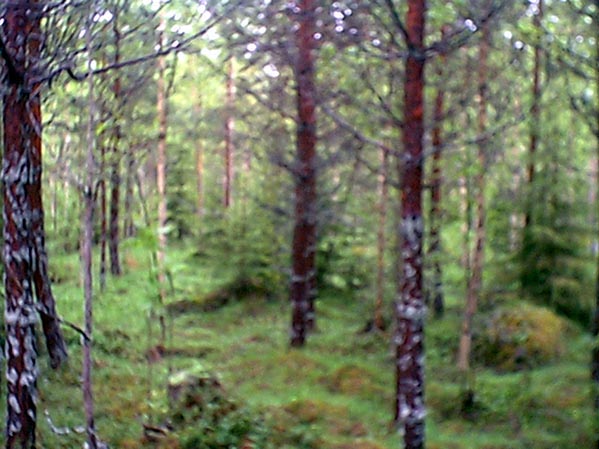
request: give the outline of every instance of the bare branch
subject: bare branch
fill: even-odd
[[[445,53],[446,54],[462,47],[474,36],[489,22],[505,8],[513,0],[501,0],[496,4],[494,3],[482,16],[476,17],[474,16],[470,19],[474,25],[472,29],[464,26],[460,27],[448,32],[446,36],[425,49],[425,54],[429,57],[439,54]]]
[[[115,70],[148,62],[159,57],[186,50],[194,41],[204,35],[225,18],[227,13],[217,17],[199,31],[180,41],[176,41],[167,47],[158,51],[138,57],[116,63],[109,64],[100,68],[82,73],[76,73],[72,62],[61,66],[57,68],[50,73],[39,77],[34,77],[31,81],[32,84],[47,82],[51,83],[63,73],[67,73],[70,78],[76,81],[81,81],[85,80],[91,75],[95,76],[104,74]]]
[[[348,122],[329,107],[324,105],[320,106],[324,112],[336,122],[339,126],[352,134],[354,138],[366,144],[374,146],[381,149],[387,153],[394,156],[400,156],[400,153],[392,149],[381,142],[367,136]]]
[[[384,0],[391,14],[392,19],[396,26],[400,31],[404,38],[406,44],[410,49],[411,45],[409,36],[407,30],[404,25],[400,17],[399,13],[392,0]]]

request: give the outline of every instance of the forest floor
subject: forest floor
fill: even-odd
[[[231,282],[231,277],[196,262],[181,250],[168,254],[172,280],[166,324],[166,341],[161,345],[157,316],[165,309],[160,306],[147,251],[131,246],[124,256],[125,274],[119,278],[108,278],[106,292],[96,295],[94,341],[94,385],[98,434],[114,448],[169,447],[175,448],[386,449],[401,447],[401,437],[390,427],[394,393],[394,367],[389,334],[362,332],[372,308],[365,296],[325,292],[318,303],[318,330],[310,336],[306,349],[288,348],[289,307],[285,298],[269,299],[255,291],[236,301],[221,301],[221,295],[211,294]],[[445,319],[427,322],[427,449],[545,449],[591,447],[593,441],[588,363],[590,337],[574,326],[569,331],[564,353],[558,361],[533,370],[509,373],[478,367],[469,382],[475,386],[476,399],[473,407],[465,414],[459,399],[465,384],[454,363],[461,314],[460,301],[450,299]],[[72,356],[68,365],[52,373],[41,345],[38,446],[53,449],[82,447],[84,435],[80,433],[83,420],[80,387],[80,337],[75,331],[65,329]],[[66,320],[82,325],[82,293],[79,283],[79,265],[77,255],[50,258],[59,312]],[[217,379],[211,397],[221,405],[190,403],[178,415],[169,410],[166,389],[169,378],[200,372]],[[222,302],[213,307],[200,306],[208,297]],[[144,438],[144,423],[153,425]]]

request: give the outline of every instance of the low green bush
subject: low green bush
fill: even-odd
[[[563,343],[567,326],[565,321],[549,309],[525,304],[521,304],[509,307],[503,307],[494,312],[486,322],[475,341],[475,351],[478,359],[485,365],[506,371],[511,371],[536,367],[558,359],[564,351]]]

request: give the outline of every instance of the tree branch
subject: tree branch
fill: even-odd
[[[403,36],[407,46],[410,48],[411,44],[409,36],[407,30],[404,25],[399,15],[399,13],[392,0],[384,0],[391,14],[393,21],[396,26],[400,31]]]
[[[176,41],[166,48],[158,51],[135,58],[116,63],[110,64],[100,68],[82,73],[76,73],[72,64],[60,66],[49,74],[30,80],[33,84],[45,82],[51,82],[63,73],[67,73],[72,80],[79,81],[86,80],[90,75],[94,76],[103,74],[126,67],[136,65],[153,60],[161,56],[166,56],[170,54],[184,50],[195,40],[204,35],[227,16],[224,14],[215,19],[198,32],[193,34],[187,38],[180,41]]]
[[[342,128],[351,133],[353,137],[362,142],[376,147],[381,149],[387,153],[394,156],[400,156],[400,154],[392,149],[381,142],[367,136],[353,126],[329,107],[324,105],[320,106],[324,112],[330,117]]]

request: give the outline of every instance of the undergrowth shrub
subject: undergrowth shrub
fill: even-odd
[[[521,262],[520,280],[523,292],[534,302],[550,307],[558,313],[579,323],[584,326],[588,325],[592,307],[592,303],[585,291],[589,285],[589,277],[586,270],[589,261],[582,254],[581,232],[577,230],[555,229],[548,226],[534,226],[530,232],[525,235],[522,249],[520,254]]]
[[[586,293],[593,283],[592,273],[589,269],[592,265],[589,248],[593,238],[588,223],[585,192],[586,187],[582,181],[573,179],[562,167],[569,164],[569,160],[554,159],[556,155],[553,148],[547,147],[551,155],[545,166],[541,166],[528,195],[524,195],[527,210],[530,215],[530,224],[523,229],[521,245],[515,256],[517,264],[519,284],[524,297],[538,304],[549,307],[558,313],[587,327],[593,306],[592,297]]]
[[[518,304],[496,310],[485,323],[485,327],[479,334],[475,342],[475,349],[478,360],[488,366],[507,371],[532,368],[558,359],[564,350],[563,343],[567,326],[564,320],[547,308],[523,304]]]
[[[374,250],[368,239],[369,235],[366,229],[359,227],[353,229],[338,225],[329,225],[329,227],[323,230],[318,246],[317,257],[317,277],[319,287],[330,288],[342,291],[353,291],[366,287],[369,283],[372,275],[375,258]]]
[[[242,284],[255,284],[267,289],[274,297],[287,287],[287,276],[285,272],[287,257],[287,237],[269,212],[249,203],[245,208],[239,206],[230,208],[226,216],[215,216],[207,219],[206,228],[200,237],[197,256],[208,260],[216,271],[229,277],[233,283]]]
[[[169,385],[169,395],[172,405],[169,415],[169,420],[181,436],[181,448],[186,449],[230,449],[247,448],[278,449],[282,448],[313,449],[318,448],[317,439],[306,427],[294,422],[287,422],[283,424],[267,419],[264,414],[249,407],[241,402],[230,397],[220,381],[213,375],[199,365],[193,370],[179,373],[171,378]]]

